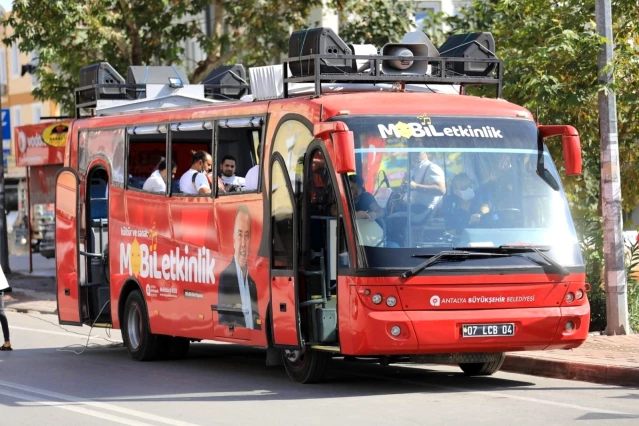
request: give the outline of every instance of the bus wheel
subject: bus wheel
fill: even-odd
[[[146,305],[140,291],[133,291],[128,295],[125,305],[122,329],[124,339],[131,358],[138,361],[145,361],[155,359],[158,354],[158,337],[150,332],[148,316]]]
[[[190,344],[190,340],[186,338],[180,337],[173,337],[168,353],[168,359],[175,360],[183,359],[187,357],[189,350]]]
[[[316,383],[322,381],[327,371],[331,356],[329,353],[310,350],[303,351],[299,350],[286,350],[282,352],[283,362],[289,378],[295,382],[304,384],[311,383]]]
[[[501,367],[505,359],[505,353],[500,353],[495,355],[495,359],[487,362],[471,363],[460,363],[459,365],[462,370],[466,375],[473,376],[486,376],[491,375],[498,371]]]

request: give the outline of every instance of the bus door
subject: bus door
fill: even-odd
[[[297,263],[298,253],[298,212],[295,207],[294,196],[289,175],[286,171],[285,161],[279,153],[274,153],[271,165],[271,224],[271,301],[273,341],[275,347],[286,348],[299,348],[301,344],[298,291]]]
[[[75,171],[70,168],[63,168],[58,173],[56,180],[55,209],[55,233],[57,293],[58,315],[60,324],[82,325],[80,316],[79,261],[78,240],[79,180]]]
[[[106,255],[108,240],[108,182],[107,173],[102,167],[88,173],[86,185],[86,202],[80,202],[79,179],[73,169],[65,168],[59,172],[56,185],[56,254],[58,315],[60,323],[77,325],[89,322],[110,322],[110,309],[106,309],[110,298]]]

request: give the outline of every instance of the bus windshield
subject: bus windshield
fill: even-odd
[[[392,267],[407,266],[406,259],[419,255],[432,254],[458,247],[494,247],[518,245],[546,247],[548,256],[563,265],[582,265],[576,234],[559,176],[545,145],[540,154],[536,124],[530,120],[481,117],[421,116],[340,117],[355,134],[356,174],[349,176],[351,207],[355,212],[356,234],[365,254],[367,267]]]

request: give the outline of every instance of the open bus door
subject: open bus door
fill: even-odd
[[[69,168],[63,168],[58,173],[56,180],[55,209],[55,231],[57,299],[59,323],[64,324],[81,325],[80,308],[79,257],[78,238],[79,180],[75,171]]]
[[[271,164],[271,248],[271,299],[273,344],[277,348],[292,350],[297,350],[301,348],[302,341],[300,329],[297,267],[298,241],[297,212],[295,206],[292,186],[283,160],[280,154],[276,153]]]
[[[99,322],[110,323],[110,309],[106,309],[110,297],[107,265],[108,223],[108,179],[106,171],[100,168],[93,170],[88,174],[86,188],[86,202],[80,202],[79,179],[75,171],[69,168],[64,168],[58,174],[56,181],[56,205],[55,209],[56,225],[56,260],[57,294],[59,322],[65,324],[80,325],[87,322],[94,323]]]

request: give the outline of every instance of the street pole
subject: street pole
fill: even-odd
[[[600,90],[598,100],[600,136],[600,162],[601,172],[600,193],[602,204],[604,235],[604,256],[607,327],[605,332],[609,335],[624,335],[629,333],[626,275],[625,271],[623,229],[617,124],[616,99],[614,92]],[[598,59],[599,83],[609,85],[613,80],[612,72],[603,70],[613,59],[612,13],[610,0],[596,0],[595,10],[598,33],[607,39],[608,43],[602,44]]]
[[[4,161],[4,145],[0,151],[0,265],[4,273],[6,274],[11,272],[9,264],[8,241],[6,217],[5,204]],[[0,81],[0,112],[2,104],[1,98],[4,94],[4,86]]]

